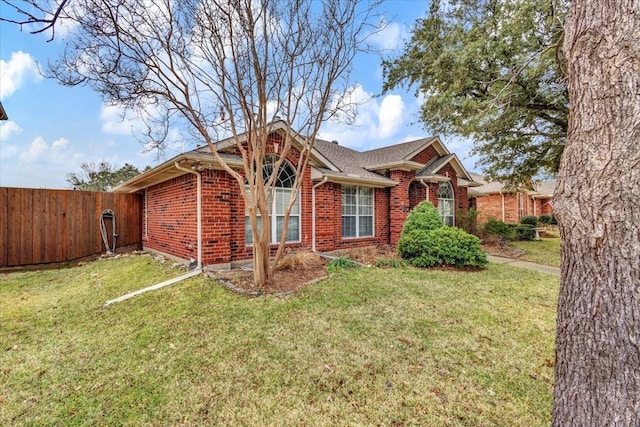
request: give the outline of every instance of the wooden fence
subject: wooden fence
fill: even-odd
[[[115,212],[116,231],[118,235],[116,248],[141,246],[142,204],[139,195],[62,190],[29,189],[0,187],[0,267],[8,267],[67,262],[107,251],[102,241],[100,220],[103,210],[110,209]],[[112,231],[109,225],[109,236]]]

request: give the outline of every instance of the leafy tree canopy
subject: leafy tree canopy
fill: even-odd
[[[385,91],[404,85],[416,87],[416,95],[424,98],[420,118],[431,131],[443,134],[457,134],[475,140],[474,154],[480,155],[479,164],[489,177],[515,185],[527,182],[540,173],[555,174],[558,169],[567,131],[568,99],[561,48],[564,23],[567,11],[567,0],[453,0],[445,2],[433,0],[427,17],[416,22],[410,41],[400,57],[384,61]]]
[[[96,164],[92,162],[90,163],[86,162],[81,165],[82,172],[75,172],[68,174],[66,180],[72,186],[74,190],[97,191],[109,191],[118,185],[142,173],[138,168],[127,163],[119,169],[104,160]],[[143,171],[150,170],[149,165]]]

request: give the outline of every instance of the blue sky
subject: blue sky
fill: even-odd
[[[141,168],[155,165],[179,153],[168,150],[160,159],[155,152],[144,152],[141,144],[130,131],[136,124],[135,119],[122,121],[116,108],[105,106],[100,96],[87,87],[65,87],[52,80],[42,78],[37,69],[56,57],[64,45],[64,39],[57,37],[53,42],[47,42],[48,34],[32,35],[14,25],[0,22],[0,99],[9,117],[8,121],[0,121],[0,187],[69,188],[66,178],[67,173],[79,172],[81,163],[107,161],[118,168],[127,162]],[[355,126],[325,124],[318,137],[338,141],[343,145],[359,150],[371,149],[431,135],[417,122],[420,102],[413,92],[398,90],[379,96],[383,82],[380,60],[376,55],[361,55],[357,60],[351,80],[356,98],[361,104]],[[400,53],[416,19],[423,17],[428,7],[428,1],[412,0],[386,0],[380,10],[390,23],[375,40],[379,47],[385,49],[385,56],[394,56]],[[469,156],[470,142],[447,136],[444,140],[450,151],[455,152],[469,171],[475,170],[475,159]],[[0,3],[0,9],[8,7]]]

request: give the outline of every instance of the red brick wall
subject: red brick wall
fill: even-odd
[[[433,159],[439,157],[439,155],[435,148],[431,144],[423,150],[412,158],[409,160],[424,164]]]
[[[144,220],[148,233],[142,244],[147,248],[170,254],[183,259],[197,258],[197,238],[196,191],[196,177],[192,174],[186,174],[180,177],[175,178],[149,188],[147,192]]]
[[[231,222],[231,200],[237,193],[231,193],[231,181],[236,181],[224,171],[216,170],[202,172],[202,233],[203,255],[203,264],[207,265],[227,263],[231,260],[230,241],[232,229]]]
[[[390,189],[390,213],[389,217],[390,225],[390,244],[395,245],[399,241],[403,226],[410,209],[409,188],[415,176],[415,172],[410,172],[394,170],[389,172],[389,178],[399,183],[398,185]]]
[[[549,211],[548,206],[544,206],[545,201],[539,199],[535,199],[528,194],[515,193],[504,193],[504,219],[503,216],[503,194],[493,194],[477,197],[476,199],[478,214],[478,223],[486,223],[491,218],[511,223],[519,223],[522,216],[534,215],[539,216],[544,214]]]
[[[334,183],[325,183],[316,190],[316,250],[321,251],[329,251],[389,243],[389,198],[387,189],[374,189],[374,236],[362,238],[342,238],[342,186]]]

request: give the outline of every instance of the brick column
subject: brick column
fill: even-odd
[[[390,193],[390,216],[389,220],[390,226],[390,244],[395,245],[399,240],[403,226],[410,209],[409,190],[411,183],[414,179],[416,173],[396,170],[390,171],[389,178],[397,182],[397,186],[391,188]]]

